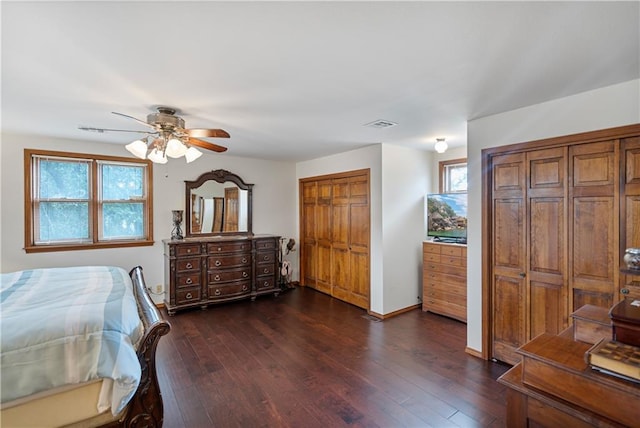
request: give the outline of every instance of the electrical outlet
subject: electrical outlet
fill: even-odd
[[[155,293],[162,293],[163,289],[163,285],[161,284],[159,284],[155,286]]]

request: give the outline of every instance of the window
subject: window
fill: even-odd
[[[31,150],[27,149],[25,155],[25,249],[27,253],[36,252],[152,245],[152,166],[150,161],[133,160],[126,158],[59,152]]]
[[[459,159],[444,161],[439,162],[440,179],[440,193],[446,193],[467,192],[467,164],[466,159]]]

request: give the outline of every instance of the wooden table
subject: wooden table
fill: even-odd
[[[584,354],[592,345],[588,343],[577,341],[569,334],[557,335],[542,334],[520,348],[517,352],[522,355],[522,360],[497,380],[508,387],[507,396],[507,427],[541,427],[609,427],[640,426],[640,384],[593,371],[584,360]]]

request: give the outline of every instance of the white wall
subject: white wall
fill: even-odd
[[[189,165],[182,159],[170,160],[166,165],[154,165],[153,181],[154,191],[154,245],[149,247],[122,248],[25,254],[24,249],[24,190],[23,149],[27,148],[122,156],[129,156],[122,145],[58,139],[36,136],[2,134],[0,149],[1,157],[0,187],[2,194],[0,212],[0,271],[4,272],[39,267],[103,264],[120,266],[128,270],[137,265],[143,266],[148,286],[163,284],[163,249],[161,241],[170,237],[172,227],[171,210],[185,208],[184,180],[194,180],[202,173],[218,169],[225,169],[238,175],[247,183],[253,183],[253,233],[265,233],[291,237],[297,236],[297,212],[296,208],[297,186],[295,179],[295,164],[290,162],[278,162],[236,157],[226,154],[206,154]],[[297,257],[297,253],[292,253],[289,257]]]
[[[481,292],[482,252],[481,214],[482,210],[481,189],[481,150],[487,148],[626,125],[640,123],[640,80],[631,81],[520,109],[475,120],[468,122],[468,159],[469,205],[468,265],[467,272],[468,291],[467,302],[468,306],[467,347],[477,351],[482,351],[482,296]]]
[[[383,310],[382,315],[422,303],[422,243],[425,238],[425,196],[431,186],[430,178],[431,174],[430,168],[432,153],[425,151],[420,151],[383,143],[382,148],[382,212],[383,266]]]

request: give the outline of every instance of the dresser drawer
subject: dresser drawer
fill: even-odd
[[[196,257],[194,258],[190,258],[176,259],[175,261],[176,267],[176,271],[179,272],[196,271],[200,270],[200,258]]]
[[[265,277],[263,278],[257,278],[255,283],[257,292],[258,291],[260,291],[274,288],[275,286],[275,278],[273,277]]]
[[[191,255],[199,255],[201,252],[201,248],[199,244],[184,244],[182,245],[177,245],[176,248],[176,255],[177,257],[181,257]]]
[[[241,252],[250,252],[251,249],[251,245],[249,241],[244,241],[240,242],[230,242],[208,243],[207,246],[207,253],[210,254],[222,253]]]
[[[269,249],[273,250],[277,248],[276,240],[272,239],[269,239],[265,240],[256,240],[255,243],[255,249],[259,251]]]
[[[200,288],[192,288],[186,289],[176,290],[176,304],[182,304],[195,302],[200,301],[201,297],[201,293]]]
[[[443,246],[441,249],[441,254],[450,256],[461,257],[462,255],[463,248],[461,247],[449,246]]]
[[[454,275],[460,276],[466,279],[466,267],[457,265],[450,265],[430,262],[426,262],[424,266],[425,275],[434,272],[444,273]]]
[[[458,286],[466,286],[466,279],[461,276],[448,274],[444,273],[434,272],[426,272],[423,279],[428,283],[447,284]]]
[[[256,276],[266,276],[271,275],[271,276],[275,273],[276,267],[275,269],[275,264],[271,263],[273,264],[264,264],[257,266],[256,271]]]
[[[425,244],[424,243],[423,248],[424,253],[428,253],[439,254],[441,253],[441,246],[436,244]]]
[[[243,281],[243,282],[231,284],[221,285],[208,285],[208,298],[213,299],[229,297],[234,296],[250,293],[251,290],[250,281]]]
[[[431,253],[425,252],[423,257],[423,261],[425,262],[429,262],[440,263],[441,257],[441,255],[436,253]]]
[[[256,255],[256,261],[258,264],[275,263],[276,259],[276,253],[274,252],[258,252]]]
[[[454,318],[464,322],[466,322],[466,318],[467,314],[466,307],[460,305],[455,303],[445,301],[437,300],[429,301],[425,300],[425,302],[423,306],[423,310],[425,310]]]
[[[198,286],[200,285],[200,272],[192,274],[180,274],[176,275],[176,286],[179,288]]]
[[[433,298],[442,300],[451,299],[457,301],[459,305],[463,301],[466,307],[466,287],[459,285],[454,285],[439,283],[435,283],[429,282],[424,289],[425,296],[428,296]]]
[[[245,279],[251,279],[251,268],[247,267],[248,268],[213,271],[208,271],[207,274],[208,283],[209,285]]]
[[[219,255],[211,256],[207,257],[207,263],[208,269],[224,268],[246,266],[250,266],[251,258],[249,254],[240,254],[238,255]]]

